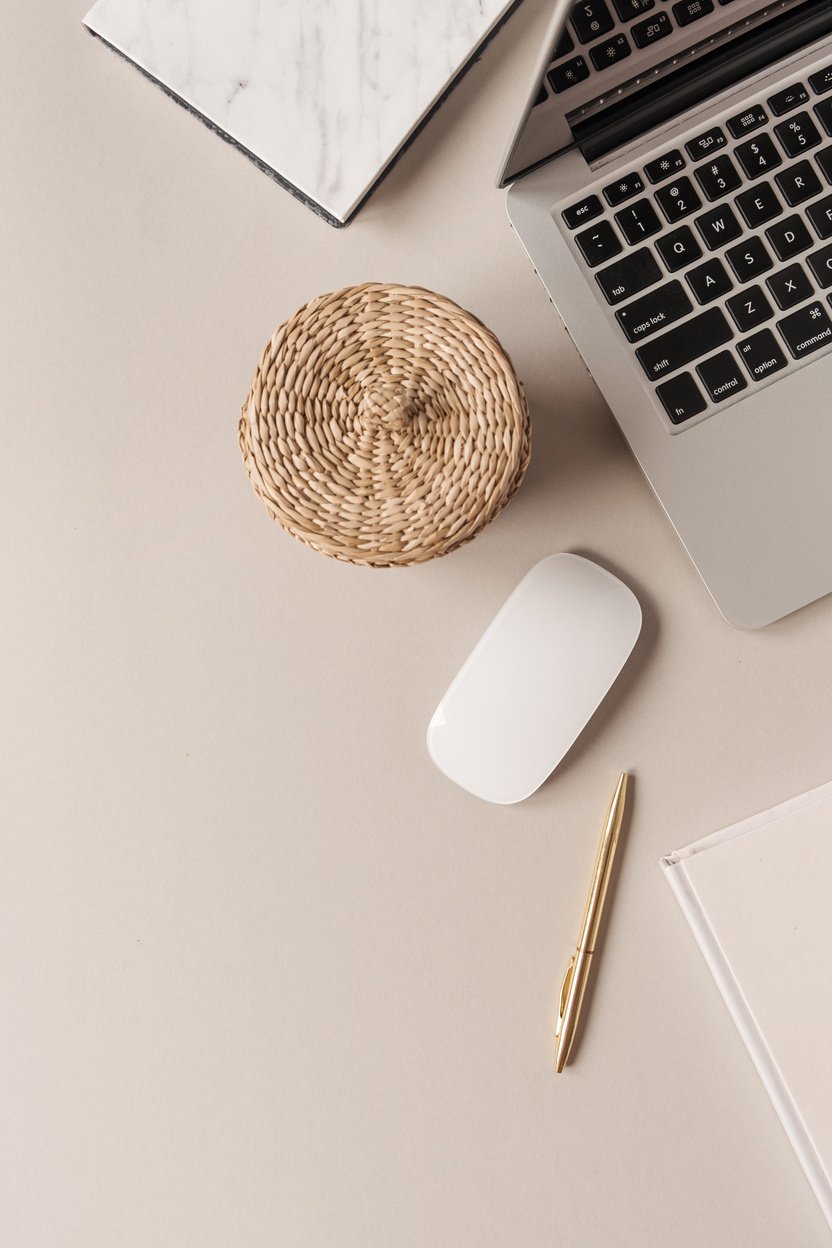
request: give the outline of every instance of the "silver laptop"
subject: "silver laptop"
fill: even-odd
[[[510,221],[668,515],[724,617],[738,628],[759,628],[832,591],[832,0],[559,0],[527,107],[503,167]]]

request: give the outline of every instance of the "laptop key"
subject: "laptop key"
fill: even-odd
[[[741,332],[747,332],[762,324],[774,316],[774,311],[761,287],[755,285],[734,296],[726,301],[726,306],[733,320]]]
[[[737,344],[737,352],[752,380],[758,382],[787,366],[787,361],[771,329],[764,329],[751,337]]]
[[[761,104],[751,106],[744,112],[733,117],[726,124],[732,137],[739,138],[744,136],[766,124],[768,120],[767,113]]]
[[[656,392],[670,419],[676,425],[683,423],[704,411],[708,406],[691,374],[685,372],[658,386]]]
[[[655,184],[665,180],[686,167],[685,158],[679,149],[674,149],[646,164],[644,168],[646,176],[651,183]]]
[[[735,154],[747,176],[751,179],[759,177],[782,164],[782,159],[772,139],[766,133],[756,138],[747,141],[736,148]]]
[[[702,165],[696,169],[696,176],[707,198],[711,201],[717,200],[737,189],[742,185],[741,179],[733,163],[728,155],[717,156],[710,164]]]
[[[617,213],[616,220],[628,244],[634,245],[651,236],[661,230],[661,223],[650,201],[646,198],[638,201]]]
[[[702,249],[691,230],[688,226],[683,226],[657,240],[655,246],[666,266],[670,272],[675,272],[702,257]]]
[[[713,0],[679,0],[679,2],[673,5],[673,13],[679,26],[685,26],[706,16],[715,10]]]
[[[743,231],[741,225],[728,204],[710,211],[696,219],[697,228],[704,239],[709,250],[714,250],[740,237]]]
[[[775,127],[775,132],[788,156],[793,158],[821,143],[821,136],[811,117],[808,112],[802,112]]]
[[[757,187],[744,192],[736,198],[736,204],[749,227],[756,228],[782,214],[783,208],[773,187],[766,182]]]
[[[832,90],[832,65],[809,78],[809,83],[813,91],[817,95],[822,95]]]
[[[733,289],[733,283],[727,271],[721,261],[714,257],[687,273],[687,280],[698,302],[703,305],[723,296]]]
[[[591,195],[583,200],[565,209],[562,214],[564,220],[570,229],[575,229],[580,225],[592,220],[603,212],[603,206],[597,195]]]
[[[622,22],[626,22],[631,21],[649,11],[654,7],[655,0],[612,0],[619,17]]]
[[[630,298],[662,278],[662,272],[651,251],[647,247],[628,255],[596,273],[596,280],[609,304],[615,305]]]
[[[808,160],[803,160],[787,168],[776,177],[777,183],[786,201],[789,206],[796,206],[813,197],[822,190],[822,184]]]
[[[712,308],[649,341],[636,349],[636,355],[644,371],[650,380],[657,381],[689,364],[695,359],[714,350],[730,341],[734,335],[721,308]]]
[[[683,177],[655,191],[655,198],[668,222],[673,223],[684,218],[702,207],[702,202],[688,177]]]
[[[550,69],[547,74],[550,85],[555,93],[559,94],[587,79],[591,75],[583,56],[577,56],[565,62]]]
[[[735,247],[727,249],[726,257],[735,274],[740,282],[750,281],[773,268],[773,261],[760,237],[753,236]]]
[[[692,160],[697,161],[705,158],[726,145],[727,140],[723,130],[719,127],[714,127],[686,144],[686,148]]]
[[[644,48],[671,34],[674,28],[667,12],[659,12],[648,19],[637,23],[631,28],[631,35],[637,47]]]
[[[606,221],[602,221],[575,236],[575,241],[589,266],[594,268],[612,258],[624,249],[611,224]]]
[[[815,106],[814,112],[820,121],[827,135],[832,135],[832,99],[825,99]]]
[[[794,359],[801,360],[832,343],[832,323],[822,303],[815,302],[777,322],[777,327]]]
[[[815,155],[815,160],[822,172],[827,183],[832,184],[832,146],[823,149]]]
[[[644,185],[643,181],[638,173],[633,172],[620,178],[615,182],[604,188],[604,195],[608,203],[612,206],[616,206],[623,202],[644,191]]]
[[[688,314],[693,306],[679,281],[672,281],[644,295],[616,313],[616,317],[628,339],[632,343],[638,342]]]
[[[784,311],[796,306],[814,295],[814,288],[800,263],[795,263],[767,279],[767,284],[780,310]]]
[[[733,354],[728,351],[724,351],[697,366],[697,371],[708,395],[712,402],[718,403],[747,388],[747,382]]]
[[[832,284],[832,244],[830,244],[807,257],[807,263],[819,286],[824,289],[828,289]]]
[[[585,44],[611,31],[616,23],[604,0],[583,0],[573,6],[571,17],[573,27],[580,41]]]
[[[778,259],[782,261],[788,260],[808,249],[812,244],[812,238],[801,217],[795,215],[778,222],[767,229],[766,235]]]
[[[832,194],[818,201],[807,209],[807,215],[818,237],[822,240],[832,236]]]
[[[625,34],[618,33],[590,49],[590,56],[596,69],[602,70],[617,63],[631,55],[631,47]]]
[[[778,92],[768,100],[769,108],[774,115],[779,117],[808,102],[809,94],[803,83],[796,83],[791,86]]]

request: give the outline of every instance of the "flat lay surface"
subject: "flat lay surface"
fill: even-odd
[[[0,3],[0,259],[1,579],[3,584],[0,990],[2,1008],[0,1241],[6,1248],[227,1248],[417,1248],[745,1248],[826,1248],[830,1232],[658,864],[660,855],[832,778],[832,598],[755,633],[734,631],[717,614],[512,234],[494,180],[548,22],[549,4],[526,0],[345,232],[332,229],[84,32],[85,2]],[[277,325],[319,293],[370,280],[436,289],[484,321],[509,354],[526,390],[534,430],[531,465],[515,498],[474,541],[442,559],[407,569],[362,569],[325,558],[279,530],[254,497],[237,444],[237,421],[260,353]],[[643,610],[642,636],[607,699],[552,778],[520,806],[490,806],[453,785],[428,759],[424,732],[440,697],[508,595],[537,560],[563,550],[593,558],[634,590]],[[556,1078],[551,1058],[561,976],[573,949],[608,796],[623,769],[632,785],[598,956],[570,1066]]]

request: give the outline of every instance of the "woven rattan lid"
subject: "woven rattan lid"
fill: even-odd
[[[240,418],[239,442],[254,489],[274,519],[301,541],[340,560],[378,566],[413,564],[446,553],[472,538],[506,503],[521,481],[529,459],[530,427],[523,390],[496,338],[476,318],[445,298],[415,287],[366,284],[323,296],[306,305],[277,330],[262,355]]]

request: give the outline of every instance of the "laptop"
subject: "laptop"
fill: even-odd
[[[528,101],[502,168],[510,221],[650,483],[722,614],[735,627],[763,627],[832,591],[832,0],[558,0]]]

